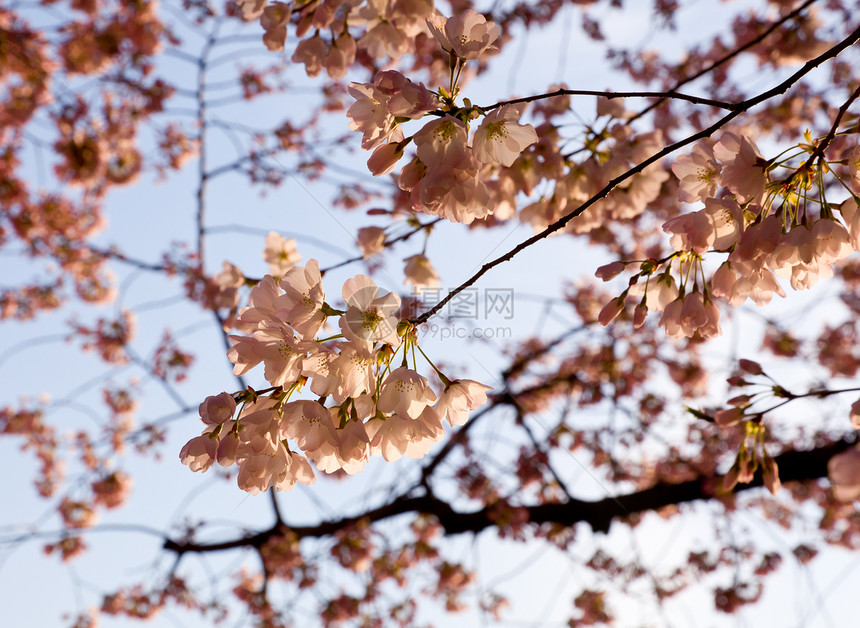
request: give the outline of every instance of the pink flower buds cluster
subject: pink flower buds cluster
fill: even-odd
[[[372,83],[351,83],[348,90],[356,100],[347,113],[350,128],[363,133],[362,148],[374,151],[367,163],[375,177],[390,173],[404,155],[406,146],[411,142],[415,145],[416,155],[402,170],[398,183],[402,190],[409,192],[411,205],[416,210],[466,224],[485,218],[494,211],[496,203],[493,177],[500,167],[509,168],[525,148],[539,141],[532,125],[518,123],[522,111],[510,105],[497,108],[487,113],[468,104],[461,110],[454,105],[460,68],[467,60],[476,59],[489,50],[501,31],[499,27],[471,9],[457,17],[448,19],[438,16],[427,20],[427,25],[439,44],[452,56],[450,90],[440,88],[437,94],[392,70],[378,73]],[[401,123],[420,118],[431,112],[447,115],[434,119],[413,135],[405,138]],[[470,122],[481,115],[485,116],[469,144]]]
[[[679,157],[671,167],[680,182],[680,200],[687,202],[703,202],[704,208],[669,219],[663,226],[675,253],[662,261],[648,260],[639,266],[640,272],[632,278],[629,294],[643,294],[642,307],[663,312],[660,322],[669,336],[719,335],[719,312],[714,299],[720,297],[736,307],[749,299],[760,305],[768,304],[774,295],[786,296],[777,278],[788,280],[794,290],[813,287],[820,278],[833,276],[833,265],[860,247],[860,212],[853,196],[839,207],[841,223],[828,207],[812,215],[807,213],[815,203],[803,203],[802,199],[813,186],[809,163],[804,162],[782,181],[771,181],[771,174],[777,165],[783,165],[815,148],[811,145],[777,163],[764,159],[750,138],[727,131],[715,145],[706,140],[694,146],[691,154]],[[707,280],[701,262],[708,252],[727,253],[727,258]],[[623,310],[623,303],[615,300],[605,307],[600,319],[605,325]],[[654,286],[662,284],[663,288],[672,284],[674,295],[669,301],[651,299]],[[598,270],[598,276],[606,280],[616,275],[617,266],[609,265]],[[673,265],[677,269],[681,285],[676,289],[670,275]],[[663,263],[667,267],[655,282],[651,278]],[[638,280],[645,277],[644,287]]]
[[[328,0],[309,6],[301,2],[294,8],[293,3],[265,0],[235,0],[237,12],[245,21],[259,21],[264,32],[263,41],[270,51],[283,51],[287,38],[287,28],[291,21],[295,23],[295,33],[300,39],[291,60],[304,64],[308,76],[317,76],[324,68],[332,79],[341,79],[354,61],[359,50],[374,59],[397,59],[414,49],[414,39],[418,34],[427,32],[426,20],[433,16],[432,2],[385,2],[357,0]],[[477,38],[480,32],[473,27]],[[355,36],[349,32],[352,26],[354,32]],[[473,49],[476,43],[469,42]]]
[[[406,140],[396,117],[389,112],[394,98],[386,98],[374,85],[386,77],[377,76],[374,84],[350,84],[350,93],[359,100],[349,109],[350,129],[363,131],[363,145],[366,150],[375,149],[368,162],[369,168],[374,175],[388,174],[403,156],[406,145],[413,141],[416,155],[403,169],[398,179],[399,187],[410,194],[411,205],[416,210],[466,224],[486,217],[493,212],[495,204],[492,179],[495,167],[510,167],[526,147],[537,142],[537,134],[531,125],[517,123],[521,112],[514,106],[502,107],[489,113],[475,131],[470,146],[468,122],[450,115],[435,119]],[[430,102],[414,101],[411,108],[403,107],[401,116],[408,118],[426,112]],[[403,77],[401,84],[415,92],[417,98],[425,98],[424,85],[414,89],[414,84]],[[382,74],[397,75],[393,70]]]
[[[412,326],[395,318],[401,300],[395,293],[382,294],[371,279],[360,274],[348,280],[341,291],[347,310],[335,310],[326,303],[317,261],[311,259],[305,267],[292,267],[277,281],[268,275],[251,290],[250,305],[238,313],[235,327],[245,335],[229,335],[232,345],[228,353],[236,375],[242,375],[261,363],[271,388],[258,392],[252,389],[208,397],[198,408],[205,429],[183,447],[179,458],[194,471],[205,471],[216,462],[222,466],[239,465],[238,485],[252,494],[273,487],[281,491],[316,481],[309,460],[325,473],[341,471],[351,474],[362,470],[371,456],[380,455],[389,462],[405,456],[421,457],[446,433],[441,422],[446,419],[452,427],[464,424],[470,411],[485,403],[488,387],[471,380],[450,381],[439,373],[446,388],[439,398],[426,378],[405,365],[406,353],[418,348]],[[337,316],[340,333],[326,339],[316,338],[331,316]],[[317,400],[300,400],[292,398],[308,384]],[[392,368],[395,355],[403,351],[403,366]]]

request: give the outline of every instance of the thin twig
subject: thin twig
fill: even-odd
[[[535,101],[564,95],[577,96],[597,96],[604,97],[610,100],[620,98],[654,98],[683,100],[695,104],[700,104],[732,111],[738,111],[743,103],[730,103],[676,92],[672,90],[668,91],[636,91],[624,92],[593,90],[581,90],[559,89],[552,92],[500,102],[486,107],[477,107],[483,111],[489,111],[503,106],[522,103],[527,103]]]

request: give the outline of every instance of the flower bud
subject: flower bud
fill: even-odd
[[[620,274],[624,270],[625,264],[620,261],[616,261],[600,267],[595,271],[595,276],[603,281],[608,281]]]
[[[369,169],[374,176],[381,176],[389,173],[393,171],[397,163],[403,155],[403,151],[398,143],[386,143],[374,150],[367,163]]]
[[[754,361],[746,359],[740,359],[739,362],[739,367],[742,372],[752,375],[763,375],[763,370],[760,364]]]
[[[763,482],[770,492],[775,495],[781,489],[781,484],[778,473],[778,466],[774,459],[767,455],[765,455],[763,462]]]
[[[606,326],[614,320],[624,309],[624,299],[621,297],[617,297],[613,299],[603,307],[598,316],[598,320],[602,326]]]
[[[638,329],[643,325],[645,321],[647,316],[648,310],[647,306],[644,300],[638,304],[634,310],[633,323],[634,328]]]
[[[735,408],[720,410],[714,416],[715,423],[721,427],[731,427],[740,423],[745,417],[745,413],[744,408],[735,407]]]

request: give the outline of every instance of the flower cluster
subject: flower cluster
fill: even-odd
[[[351,129],[362,132],[362,148],[374,151],[367,164],[375,176],[390,173],[404,155],[405,148],[410,142],[415,144],[415,156],[403,169],[398,179],[399,188],[409,193],[410,203],[415,210],[467,224],[492,214],[499,200],[498,180],[492,179],[500,167],[510,168],[525,148],[537,142],[537,133],[531,125],[518,123],[522,111],[511,104],[485,111],[466,102],[463,108],[454,105],[460,73],[466,61],[476,59],[489,50],[500,33],[499,27],[471,9],[450,20],[440,16],[427,21],[430,31],[451,59],[450,86],[433,92],[393,70],[378,73],[372,83],[350,83],[349,92],[357,100],[347,111]],[[400,123],[420,118],[433,111],[437,117],[411,136],[405,136]],[[470,123],[482,115],[484,119],[474,132],[469,144]]]
[[[404,455],[420,458],[444,435],[443,420],[456,427],[465,423],[470,411],[485,403],[488,387],[472,380],[450,380],[430,363],[445,387],[439,398],[427,379],[406,365],[409,353],[416,362],[416,352],[426,358],[417,343],[412,325],[395,317],[401,301],[395,293],[382,294],[370,278],[360,274],[346,281],[341,292],[347,308],[339,311],[326,304],[318,262],[312,259],[303,267],[292,267],[277,281],[268,274],[251,291],[249,306],[239,311],[234,325],[244,335],[231,335],[228,356],[234,366],[234,375],[243,375],[262,362],[265,376],[271,387],[263,391],[247,390],[208,397],[198,408],[205,431],[185,444],[179,458],[194,471],[205,471],[216,462],[222,466],[239,465],[238,485],[253,494],[271,487],[286,491],[298,483],[309,484],[315,480],[309,460],[325,473],[361,471],[373,454],[392,462]],[[340,332],[323,339],[317,337],[332,316],[337,317]],[[317,400],[294,399],[306,385]],[[396,355],[401,354],[401,366],[395,366]]]
[[[300,38],[291,61],[304,64],[308,76],[317,76],[324,68],[331,78],[340,80],[355,60],[358,52],[373,59],[398,59],[414,48],[414,40],[417,35],[428,33],[425,21],[433,16],[433,3],[421,0],[393,2],[342,0],[308,3],[291,3],[263,0],[236,0],[235,5],[238,13],[245,21],[258,21],[263,29],[263,42],[270,51],[282,51],[286,45],[288,23],[294,22],[296,36]],[[361,28],[361,34],[352,35],[347,27]]]
[[[795,291],[812,287],[821,279],[833,276],[833,265],[860,248],[860,211],[854,195],[836,209],[825,201],[823,188],[813,192],[816,168],[828,168],[822,159],[814,159],[815,145],[811,140],[796,153],[778,160],[765,160],[749,137],[726,131],[715,145],[708,140],[697,144],[689,155],[679,157],[671,167],[679,181],[682,202],[703,202],[704,208],[669,219],[663,226],[675,253],[662,260],[610,264],[598,270],[598,277],[607,280],[619,274],[626,264],[639,265],[639,272],[630,279],[631,288],[605,306],[599,320],[606,325],[624,309],[624,298],[629,294],[643,297],[634,315],[634,324],[641,325],[649,309],[662,312],[660,323],[672,337],[713,336],[720,334],[719,313],[714,298],[719,297],[736,307],[749,299],[760,305],[768,304],[774,295],[786,296],[778,278],[787,280]],[[724,253],[728,256],[709,278],[702,262],[708,252]],[[807,152],[813,156],[794,168],[790,162]],[[781,167],[789,173],[779,180],[774,173]],[[679,282],[672,276],[676,270]]]

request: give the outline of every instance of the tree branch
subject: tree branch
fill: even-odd
[[[433,515],[448,535],[480,532],[495,525],[492,505],[470,513],[456,511],[446,502],[431,494],[414,497],[401,496],[382,506],[359,515],[323,522],[317,525],[292,527],[277,524],[266,530],[219,543],[197,543],[180,540],[166,539],[164,549],[178,554],[215,552],[246,547],[258,548],[274,536],[284,534],[287,530],[299,539],[327,537],[344,528],[363,520],[371,523],[410,513]],[[689,481],[673,484],[661,482],[647,489],[618,496],[610,496],[598,501],[572,499],[565,502],[522,506],[531,524],[548,524],[570,526],[579,523],[586,523],[596,532],[608,532],[613,520],[643,513],[656,511],[664,507],[721,497],[719,478],[712,476],[700,476]],[[782,482],[811,481],[826,477],[828,460],[854,446],[856,436],[852,433],[842,439],[828,445],[805,451],[788,451],[775,457]],[[727,496],[763,486],[762,477],[758,475],[750,484],[737,484]]]
[[[698,104],[734,111],[739,110],[743,103],[732,103],[679,93],[673,90],[665,91],[639,91],[621,92],[594,90],[581,90],[559,89],[552,92],[500,102],[486,107],[479,107],[482,111],[486,112],[503,106],[522,103],[527,103],[543,99],[566,95],[577,96],[600,96],[608,99],[625,98],[645,98],[676,99]]]

